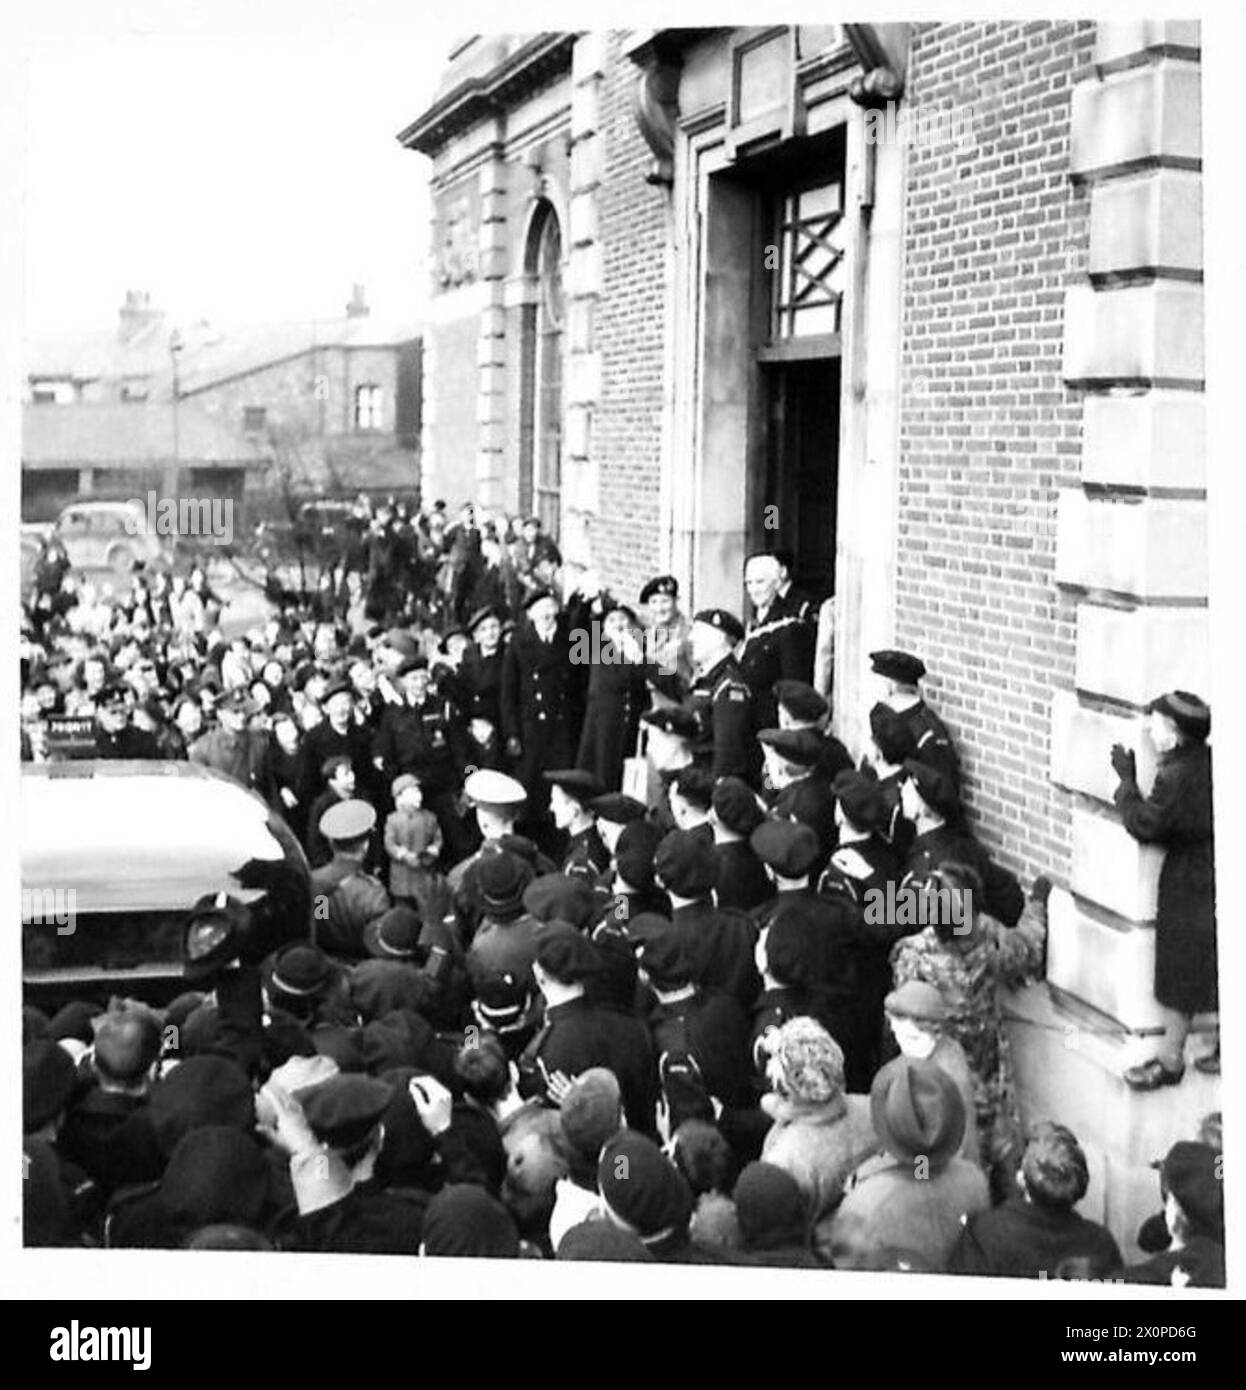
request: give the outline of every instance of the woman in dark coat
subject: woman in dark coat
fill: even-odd
[[[640,715],[648,707],[642,649],[635,635],[639,624],[634,612],[622,605],[610,609],[601,620],[599,650],[593,651],[592,627],[588,628],[591,661],[584,721],[577,758],[577,768],[593,772],[609,791],[621,787],[624,761],[634,750]]]
[[[1166,854],[1159,880],[1156,925],[1155,996],[1163,1015],[1166,1030],[1157,1056],[1125,1072],[1125,1081],[1136,1090],[1152,1090],[1179,1082],[1184,1074],[1184,1046],[1194,1015],[1218,1010],[1214,898],[1214,866],[1209,708],[1196,696],[1178,690],[1155,700],[1149,708],[1151,739],[1161,757],[1151,796],[1145,798],[1138,787],[1133,753],[1118,744],[1112,750],[1112,763],[1121,780],[1114,797],[1125,827],[1138,842],[1165,847]],[[1218,1072],[1218,1049],[1195,1063],[1199,1070]]]
[[[500,611],[492,606],[485,606],[471,616],[466,629],[471,642],[465,651],[455,679],[456,693],[462,721],[462,746],[458,751],[461,764],[465,767],[502,770],[505,762],[501,725],[501,692],[504,649]]]

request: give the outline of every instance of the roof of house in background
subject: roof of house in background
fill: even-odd
[[[170,374],[169,329],[162,320],[147,325],[129,339],[123,339],[116,327],[91,330],[62,330],[28,335],[23,345],[24,370],[27,378],[92,380],[134,377],[148,378]]]
[[[134,465],[169,462],[175,455],[173,409],[168,401],[159,403],[112,403],[30,404],[23,406],[22,465],[28,468],[81,465]],[[265,455],[264,445],[193,405],[182,403],[177,409],[177,457],[183,465],[258,463]]]

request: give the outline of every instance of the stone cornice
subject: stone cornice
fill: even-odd
[[[449,139],[487,116],[494,115],[559,76],[570,72],[572,51],[577,35],[574,31],[538,35],[486,75],[466,78],[398,134],[398,140],[404,147],[429,155],[435,154]]]

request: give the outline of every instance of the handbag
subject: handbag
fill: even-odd
[[[637,735],[635,754],[624,760],[621,791],[650,808],[656,804],[654,793],[655,773],[646,751],[646,731],[642,726]]]

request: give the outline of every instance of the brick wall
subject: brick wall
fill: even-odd
[[[653,157],[634,124],[631,103],[639,69],[620,55],[622,34],[610,33],[600,95],[600,119],[603,142],[603,174],[599,195],[598,222],[602,248],[602,291],[596,313],[595,332],[601,355],[601,400],[592,425],[591,449],[599,470],[599,512],[592,525],[592,552],[606,583],[620,595],[635,598],[641,584],[657,571],[659,552],[659,501],[663,398],[664,284],[669,193],[644,181]]]
[[[1052,691],[1074,685],[1075,605],[1054,583],[1056,489],[1078,479],[1083,401],[1061,379],[1064,294],[1086,275],[1088,198],[1068,180],[1071,88],[1092,62],[1094,24],[1063,22],[927,24],[915,31],[906,99],[912,104],[971,106],[971,147],[932,144],[910,149],[906,196],[896,641],[921,653],[931,671],[927,692],[959,740],[975,823],[1002,859],[1029,876],[1043,868],[1068,879],[1070,798],[1048,782]]]

